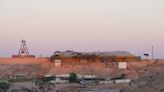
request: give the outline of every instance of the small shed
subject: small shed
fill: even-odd
[[[121,69],[127,69],[127,63],[125,62],[119,62],[118,64],[118,68]]]
[[[129,79],[119,79],[114,81],[116,82],[114,83],[130,83],[132,81]]]
[[[61,67],[61,59],[56,59],[54,60],[55,64],[55,67]]]

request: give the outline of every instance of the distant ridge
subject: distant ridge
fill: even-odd
[[[126,51],[102,51],[88,52],[77,52],[69,50],[68,50],[63,52],[59,51],[56,51],[55,50],[54,55],[61,56],[73,56],[84,55],[88,54],[89,55],[93,54],[99,56],[135,56],[130,53]]]
[[[101,52],[97,51],[99,52],[83,52],[86,54],[95,54],[101,56],[133,56],[130,52],[124,51],[107,51]]]

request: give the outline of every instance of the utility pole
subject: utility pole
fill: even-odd
[[[152,46],[152,61],[154,58],[154,46]]]
[[[34,90],[34,85],[33,74],[32,75],[32,92],[34,92],[34,91],[33,88]]]

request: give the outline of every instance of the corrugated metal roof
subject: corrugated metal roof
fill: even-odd
[[[120,89],[106,89],[98,91],[99,92],[121,92]]]

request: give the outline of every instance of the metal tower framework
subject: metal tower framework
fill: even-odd
[[[19,56],[28,56],[29,54],[28,48],[27,47],[25,39],[24,41],[23,39],[18,53]]]

